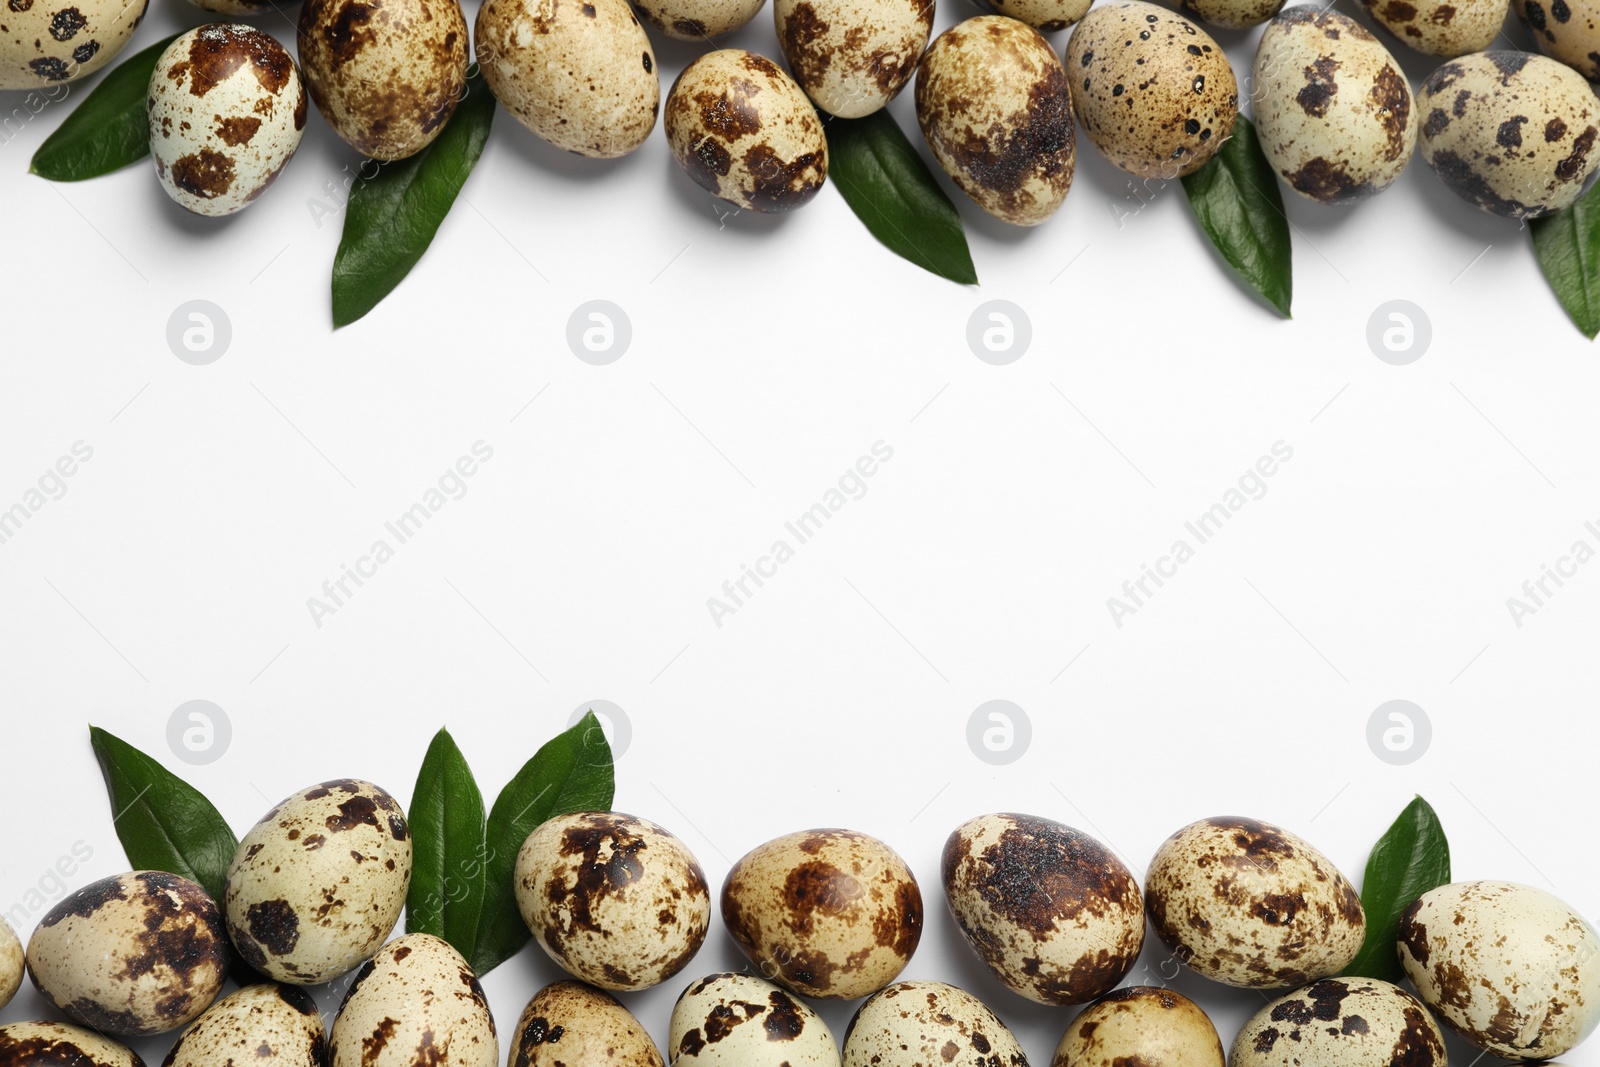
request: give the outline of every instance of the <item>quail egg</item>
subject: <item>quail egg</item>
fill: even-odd
[[[564,981],[547,986],[536,993],[522,1012],[513,1041],[508,1067],[664,1067],[659,1050],[636,1018],[610,994],[580,982]]]
[[[1512,218],[1532,218],[1554,213],[1575,202],[1600,160],[1600,153],[1594,152],[1600,114],[1592,88],[1581,75],[1554,60],[1522,52],[1485,52],[1447,62],[1428,76],[1418,92],[1421,154],[1435,172],[1456,194],[1485,211]]]
[[[1600,934],[1571,907],[1543,890],[1508,882],[1482,881],[1450,884],[1430,891],[1406,908],[1399,923],[1398,946],[1401,962],[1425,1004],[1477,1048],[1508,1059],[1534,1061],[1561,1055],[1579,1044],[1600,1025]]]
[[[331,1067],[498,1067],[498,1046],[493,1019],[477,978],[463,957],[445,940],[426,933],[411,933],[389,942],[360,970],[339,1011],[330,1036]]]
[[[1178,959],[1203,976],[1232,986],[1262,989],[1295,987],[1338,972],[1355,957],[1364,941],[1366,924],[1361,902],[1354,888],[1329,860],[1298,836],[1272,825],[1246,818],[1223,817],[1199,821],[1177,831],[1159,848],[1147,872],[1145,903],[1155,932]]]
[[[674,1067],[840,1067],[840,1055],[832,1032],[811,1007],[770,982],[748,974],[723,973],[706,976],[691,984],[678,999],[671,1016],[668,1049]]]
[[[306,119],[306,97],[296,66],[286,50],[268,34],[244,24],[219,24],[202,26],[180,36],[160,55],[152,75],[147,100],[151,152],[162,187],[174,201],[194,214],[224,216],[244,209],[272,184],[298,147]]]
[[[914,954],[922,933],[923,907],[919,885],[905,861],[884,843],[866,835],[842,829],[817,829],[786,835],[759,846],[734,864],[722,888],[721,911],[730,933],[761,974],[800,994],[827,999],[851,999],[878,991],[896,978]]]
[[[642,26],[625,0],[583,0],[576,4],[552,0],[485,0],[476,18],[476,53],[485,81],[498,100],[526,127],[555,146],[582,155],[607,159],[625,155],[640,147],[655,126],[660,99],[660,82],[653,50]]]
[[[29,973],[40,992],[72,1019],[99,1032],[120,1037],[146,1036],[174,1030],[199,1016],[220,993],[232,958],[218,905],[193,881],[164,872],[136,871],[99,880],[63,899],[41,918],[29,941],[26,956]]]
[[[986,6],[998,14],[1022,21],[1044,33],[1053,33],[1069,28],[1081,20],[1090,8],[1092,0],[986,0]]]
[[[1029,815],[997,814],[972,819],[952,832],[943,849],[942,876],[948,905],[966,939],[1000,981],[1024,997],[1045,1004],[1083,1004],[1112,990],[1136,963],[1143,943],[1145,924],[1142,896],[1136,878],[1110,850],[1091,836],[1057,822]]]
[[[1236,1036],[1229,1062],[1231,1067],[1432,1067],[1446,1067],[1447,1057],[1441,1030],[1416,997],[1398,987],[1372,978],[1324,979],[1264,1006]]]
[[[25,959],[22,947],[14,931],[4,918],[0,916],[0,1008],[4,1008],[11,1000],[19,989],[25,968]]]
[[[1282,9],[1284,0],[1179,0],[1180,9],[1214,26],[1229,29],[1241,29],[1258,25],[1274,17]]]
[[[1115,990],[1084,1010],[1069,1026],[1055,1052],[1051,1067],[1224,1067],[1224,1053],[1218,1033],[1208,1016],[1192,1000],[1165,988],[1138,986]]]
[[[699,56],[682,71],[668,95],[664,122],[669,143],[677,162],[699,186],[743,209],[770,213],[790,210],[808,202],[825,183],[829,155],[823,129],[810,100],[792,79],[767,58],[741,49],[723,49]]]
[[[148,0],[9,0],[0,12],[0,90],[43,88],[55,83],[77,80],[107,65],[126,45],[145,14]]]
[[[0,1026],[0,1067],[145,1067],[141,1058],[129,1048],[92,1031],[61,1023],[46,1021],[25,1021]]]
[[[406,821],[398,803],[383,789],[364,781],[341,778],[296,792],[267,813],[242,839],[227,872],[225,911],[229,933],[243,958],[263,975],[300,986],[322,983],[350,971],[375,953],[396,925],[407,895],[412,868],[412,846]]]
[[[250,985],[220,1000],[207,1009],[174,1044],[162,1067],[232,1067],[248,1063],[252,1067],[326,1067],[326,1037],[321,1012],[312,997],[302,988],[271,983]]]
[[[1387,188],[1403,171],[1413,152],[1418,122],[1411,89],[1399,65],[1374,35],[1349,17],[1315,5],[1299,5],[1276,17],[1266,28],[1259,44],[1254,67],[1255,121],[1261,147],[1270,164],[1296,192],[1309,199],[1331,205],[1356,203]]]
[[[978,999],[962,989],[936,982],[918,981],[893,984],[865,1001],[852,1020],[844,1043],[843,1067],[943,1067],[954,1064],[971,1064],[986,1067],[1028,1067],[1028,1061],[1014,1035],[996,1015]]]
[[[1487,49],[1499,34],[1508,10],[1508,0],[1362,0],[1373,19],[1411,48],[1422,53],[1446,57],[1453,57]]]
[[[1534,43],[1542,53],[1572,67],[1591,81],[1600,81],[1600,9],[1595,0],[1520,0],[1512,5],[1532,32]]]
[[[919,63],[915,93],[916,109],[922,132],[937,161],[954,182],[988,213],[1015,225],[1030,226],[1044,222],[1062,205],[1071,185],[1077,155],[1072,103],[1060,58],[1038,31],[1017,20],[1002,16],[977,16],[952,27],[937,38]]]
[[[1075,113],[1087,136],[1113,164],[1137,176],[1169,180],[1192,173],[1209,161],[1232,131],[1238,108],[1237,83],[1227,59],[1217,42],[1182,16],[1142,0],[1116,0],[1093,8],[1075,30],[1067,46],[1065,65]]]
[[[645,19],[670,38],[697,43],[709,43],[712,38],[727,34],[749,23],[759,12],[766,0],[635,0],[635,6]]]
[[[300,12],[297,33],[298,53],[311,98],[334,131],[352,147],[379,162],[411,157],[432,142],[443,129],[464,94],[468,65],[468,31],[458,0],[305,0]]]
[[[910,81],[931,34],[935,0],[773,0],[777,35],[786,61],[796,80],[821,109],[840,118],[859,118],[880,110]]]
[[[648,820],[614,812],[584,812],[554,817],[533,830],[520,849],[515,866],[515,891],[521,915],[543,949],[570,974],[608,990],[637,990],[657,985],[680,972],[700,949],[709,927],[710,902],[707,882],[699,863],[679,838]]]

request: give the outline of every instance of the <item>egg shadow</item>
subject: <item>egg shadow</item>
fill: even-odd
[[[573,184],[587,184],[613,180],[639,164],[639,149],[621,157],[597,158],[559,148],[540,137],[502,107],[497,111],[495,140],[498,147],[508,152],[530,167]]]

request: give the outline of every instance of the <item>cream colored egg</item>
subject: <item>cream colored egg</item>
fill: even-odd
[[[680,996],[671,1015],[668,1048],[674,1067],[840,1067],[840,1056],[835,1038],[826,1024],[808,1004],[772,983],[749,974],[719,973],[696,980]]]
[[[657,985],[680,972],[700,949],[710,925],[709,887],[698,861],[679,838],[648,820],[613,812],[583,812],[555,817],[536,828],[521,847],[515,865],[515,891],[521,915],[541,947],[571,975],[610,990],[637,990]]]
[[[351,970],[373,955],[393,931],[406,899],[412,867],[412,845],[403,812],[391,794],[368,782],[343,778],[301,790],[274,807],[242,838],[228,871],[225,906],[228,929],[241,955],[259,972],[274,979],[300,985],[322,984]]]
[[[1600,114],[1592,88],[1581,75],[1554,60],[1524,52],[1486,52],[1446,62],[1426,78],[1418,91],[1421,154],[1445,184],[1467,201],[1488,212],[1512,218],[1533,218],[1553,213],[1573,204],[1600,162],[1595,143]]]
[[[557,147],[585,156],[609,158],[625,155],[640,147],[655,126],[660,100],[660,85],[655,56],[644,30],[626,0],[485,0],[477,15],[475,33],[476,55],[485,80],[500,103],[534,133]]]
[[[766,0],[635,0],[635,6],[645,19],[670,38],[708,45],[712,39],[729,33],[747,24],[758,14]]]
[[[1137,176],[1168,181],[1191,173],[1207,163],[1232,132],[1238,108],[1237,82],[1225,54],[1211,37],[1182,16],[1142,0],[1117,0],[1094,7],[1074,31],[1065,54],[1066,73],[1076,116],[1085,134],[1113,164]]]
[[[1254,68],[1255,121],[1259,142],[1268,161],[1295,192],[1323,204],[1350,204],[1364,200],[1387,188],[1405,168],[1414,149],[1418,120],[1413,94],[1400,66],[1372,33],[1345,15],[1310,4],[1292,7],[1269,23],[1258,46]]]
[[[175,875],[152,871],[137,871],[104,878],[64,898],[41,918],[27,945],[27,967],[34,983],[43,995],[72,1019],[99,1032],[120,1037],[148,1036],[177,1029],[200,1015],[219,994],[233,958],[218,906],[198,884]]]
[[[1112,990],[1136,964],[1144,939],[1145,921],[1142,895],[1133,874],[1107,847],[1089,835],[1060,823],[1030,815],[998,814],[978,817],[957,828],[945,842],[941,870],[947,904],[969,944],[1002,983],[1024,997],[1045,1004],[1083,1004]]]
[[[1076,161],[1076,139],[1072,103],[1060,58],[1039,32],[1021,21],[1001,16],[979,16],[960,23],[937,37],[920,62],[915,91],[917,114],[924,137],[941,167],[964,192],[989,214],[1015,225],[1032,226],[1044,222],[1060,207],[1070,189]]]
[[[1362,0],[1372,18],[1410,48],[1426,54],[1453,57],[1488,49],[1499,35],[1509,8],[1508,0]]]
[[[92,1031],[54,1021],[23,1021],[0,1026],[0,1067],[136,1067],[146,1067],[141,1058],[129,1048]]]
[[[721,49],[701,56],[684,68],[668,95],[664,120],[669,144],[677,162],[699,186],[743,209],[767,213],[788,211],[809,202],[827,179],[828,151],[822,125],[809,99],[793,79],[767,58],[741,49]]]
[[[522,1013],[507,1056],[512,1067],[664,1067],[660,1051],[636,1018],[609,993],[579,982],[565,981],[546,986],[535,994]]]
[[[411,157],[438,137],[464,94],[468,65],[468,31],[458,0],[305,0],[299,14],[297,37],[299,58],[312,100],[334,131],[353,148],[381,162]]]
[[[1224,1052],[1218,1033],[1208,1016],[1193,1001],[1166,988],[1131,987],[1114,991],[1084,1010],[1069,1026],[1055,1052],[1051,1067],[1224,1067]]]
[[[1540,889],[1508,882],[1480,881],[1450,884],[1430,891],[1406,908],[1399,923],[1398,946],[1401,963],[1427,1006],[1476,1048],[1511,1060],[1542,1061],[1573,1049],[1600,1026],[1600,934],[1568,904]]]
[[[934,0],[773,0],[776,29],[785,60],[798,82],[820,109],[840,118],[859,118],[881,109],[907,85],[930,38],[934,14]]]
[[[1600,81],[1600,4],[1595,0],[1514,0],[1512,5],[1532,32],[1534,42],[1542,53],[1573,68],[1591,81]]]
[[[411,933],[389,942],[363,967],[348,992],[330,1034],[331,1067],[499,1067],[498,1046],[493,1019],[477,978],[463,957],[445,940],[426,933]]]
[[[15,932],[4,918],[0,918],[0,1008],[4,1008],[11,1000],[19,989],[25,970],[25,959],[23,949]]]
[[[148,0],[8,0],[0,10],[0,90],[25,89],[42,90],[52,85],[82,78],[107,65],[124,48],[145,15]]]
[[[1447,1067],[1447,1054],[1438,1025],[1415,996],[1400,988],[1372,978],[1324,979],[1264,1006],[1239,1032],[1232,1047],[1229,1067]]]
[[[326,1060],[326,1036],[321,1013],[312,996],[300,987],[268,983],[247,986],[211,1005],[173,1046],[162,1067],[324,1067]]]
[[[1228,29],[1242,29],[1261,24],[1276,16],[1282,8],[1284,0],[1180,0],[1179,6],[1181,10],[1198,18],[1213,26]]]
[[[1045,33],[1053,33],[1069,28],[1081,20],[1090,8],[1093,0],[987,0],[987,6],[998,14],[1019,20]]]
[[[1027,1067],[1028,1061],[1014,1035],[988,1007],[965,990],[938,982],[918,981],[893,984],[867,1000],[856,1013],[846,1036],[842,1060],[844,1067],[945,1067],[968,1064],[989,1067]]]
[[[1261,989],[1295,987],[1338,972],[1355,957],[1364,941],[1366,925],[1361,902],[1354,888],[1330,861],[1301,838],[1281,828],[1247,818],[1223,817],[1198,821],[1176,832],[1159,848],[1147,872],[1145,899],[1153,929],[1178,959],[1203,976],[1233,986]]]

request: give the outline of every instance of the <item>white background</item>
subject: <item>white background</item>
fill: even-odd
[[[1168,832],[1207,814],[1246,813],[1301,831],[1358,879],[1371,843],[1415,792],[1434,802],[1453,840],[1457,876],[1538,884],[1600,918],[1593,793],[1600,566],[1583,568],[1518,628],[1505,604],[1600,519],[1593,475],[1600,369],[1541,281],[1522,231],[1457,202],[1419,162],[1379,200],[1339,212],[1296,201],[1296,320],[1282,323],[1223,274],[1175,186],[1137,190],[1082,144],[1075,190],[1055,220],[1030,233],[1008,231],[961,201],[983,287],[965,290],[915,270],[875,245],[831,189],[791,218],[728,217],[674,168],[659,132],[633,158],[600,164],[551,151],[501,113],[489,148],[431,251],[395,295],[354,328],[329,330],[328,276],[340,219],[315,217],[357,162],[314,116],[298,159],[256,207],[220,223],[184,216],[143,165],[87,184],[54,186],[26,174],[28,156],[79,95],[49,106],[0,149],[8,288],[0,385],[0,510],[19,500],[79,440],[94,454],[0,551],[0,700],[5,720],[0,908],[60,892],[49,871],[79,841],[94,853],[75,883],[125,869],[84,725],[101,724],[180,769],[241,831],[283,794],[331,776],[367,776],[406,799],[431,732],[448,723],[490,794],[584,701],[612,699],[631,715],[634,742],[619,762],[617,805],[677,830],[719,883],[732,859],[769,837],[806,826],[845,825],[883,836],[923,878],[929,928],[907,976],[955,980],[991,1002],[1042,1065],[1072,1012],[1031,1006],[996,986],[956,937],[937,884],[937,849],[957,823],[988,810],[1034,811],[1097,832],[1139,872]],[[481,439],[495,452],[455,499],[320,628],[306,603]],[[894,458],[738,612],[715,625],[705,605],[881,439]],[[1115,625],[1105,605],[1280,440],[1294,456],[1138,613]],[[165,746],[167,716],[195,697],[221,704],[234,724],[231,748],[210,766],[186,767]],[[1031,749],[1009,768],[989,767],[967,749],[967,717],[994,697],[1018,702],[1034,723]],[[1399,697],[1426,708],[1435,736],[1423,759],[1392,767],[1367,748],[1366,722],[1379,703]],[[1008,367],[981,363],[966,346],[967,318],[986,299],[1012,300],[1032,319],[1032,346]],[[232,321],[231,347],[209,367],[181,363],[165,341],[168,315],[191,299],[215,301]],[[588,366],[566,348],[568,314],[596,297],[625,308],[634,340],[614,365]],[[1365,341],[1368,316],[1393,298],[1418,303],[1432,322],[1432,345],[1409,367],[1380,362]],[[554,968],[531,948],[486,980],[503,1034]],[[1212,1011],[1226,1040],[1261,999],[1185,978],[1177,984]],[[131,49],[203,18],[175,0],[159,0]],[[630,1001],[659,1040],[684,977]],[[739,965],[719,923],[692,973]],[[733,42],[774,52],[767,11]],[[695,50],[656,41],[668,83]],[[1237,70],[1247,69],[1254,33],[1225,36]],[[30,988],[0,1021],[43,1011]],[[973,11],[946,0],[940,28]],[[1600,1066],[1593,1044],[1563,1062]],[[893,109],[915,138],[908,98]],[[287,18],[260,23],[291,42]]]

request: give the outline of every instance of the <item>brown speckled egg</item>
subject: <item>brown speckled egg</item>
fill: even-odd
[[[1593,0],[1513,0],[1512,6],[1532,32],[1535,44],[1543,54],[1572,67],[1591,81],[1600,81],[1600,4]]]
[[[1179,7],[1185,12],[1194,16],[1211,25],[1227,29],[1242,29],[1261,24],[1272,18],[1282,9],[1284,0],[1180,0]]]
[[[244,24],[209,24],[184,33],[164,51],[153,69],[147,100],[150,146],[158,179],[170,198],[189,211],[206,216],[224,216],[246,208],[271,185],[298,148],[306,119],[306,94],[292,57],[273,37]]]
[[[1024,997],[1045,1004],[1083,1004],[1112,990],[1136,963],[1143,943],[1145,922],[1142,896],[1136,878],[1112,852],[1093,837],[1057,822],[1029,815],[995,814],[972,819],[952,832],[943,849],[942,876],[948,905],[966,939],[1000,981]]]
[[[347,973],[374,954],[395,927],[407,896],[412,866],[412,845],[402,809],[390,794],[369,782],[343,778],[298,791],[271,810],[243,837],[228,870],[224,909],[230,935],[244,959],[265,976],[298,985],[318,984]]]
[[[1165,988],[1139,986],[1115,990],[1080,1013],[1060,1040],[1051,1067],[1225,1067],[1223,1046],[1214,1025],[1201,1008],[1188,998]]]
[[[537,827],[522,845],[515,864],[515,892],[521,914],[539,944],[557,963],[579,979],[612,991],[650,988],[678,974],[700,949],[710,925],[709,887],[698,861],[680,839],[651,821],[616,812],[582,812],[553,818]]]
[[[266,982],[246,987],[211,1005],[172,1047],[162,1067],[326,1067],[326,1038],[322,1016],[313,998],[302,988]]]
[[[1410,48],[1426,54],[1453,57],[1488,49],[1499,35],[1509,8],[1508,0],[1362,0],[1372,18]]]
[[[1398,925],[1398,947],[1401,963],[1427,1006],[1475,1047],[1507,1059],[1533,1061],[1561,1055],[1584,1041],[1600,1024],[1600,937],[1587,921],[1563,901],[1542,890],[1509,882],[1481,881],[1449,884],[1430,891],[1406,908]]]
[[[794,81],[768,58],[740,49],[723,49],[702,55],[684,69],[669,92],[664,120],[669,143],[676,160],[699,186],[742,208],[767,213],[791,210],[808,202],[826,181],[828,153],[822,125],[809,99]]]
[[[1030,226],[1042,223],[1060,207],[1070,189],[1075,166],[1076,144],[1072,103],[1061,61],[1041,33],[1021,21],[1003,16],[979,16],[964,21],[937,37],[918,67],[915,97],[919,125],[937,161],[954,182],[988,213],[1015,225]]]
[[[538,990],[522,1012],[509,1052],[509,1063],[516,1067],[665,1067],[659,1050],[636,1018],[610,994],[580,982],[562,981]]]
[[[499,1067],[498,1045],[493,1019],[477,978],[463,957],[445,940],[426,933],[411,933],[387,943],[362,969],[346,995],[330,1034],[331,1067]]]
[[[103,1033],[123,1037],[147,1036],[177,1029],[200,1015],[219,994],[232,959],[219,908],[198,884],[173,874],[138,871],[104,878],[64,898],[42,917],[29,942],[25,958],[33,983],[45,997],[74,1020]]]
[[[1421,153],[1433,170],[1457,195],[1485,211],[1512,218],[1533,218],[1553,213],[1573,204],[1600,162],[1595,143],[1600,114],[1592,87],[1581,75],[1554,60],[1524,52],[1485,52],[1444,63],[1424,80],[1418,93]]]
[[[638,149],[654,127],[660,102],[660,82],[653,50],[642,26],[625,0],[485,0],[476,18],[475,50],[484,79],[501,104],[534,133],[559,148],[585,156],[613,159]]]
[[[702,44],[710,43],[711,39],[731,32],[749,23],[761,9],[766,0],[635,0],[635,5],[645,19],[670,38]]]
[[[1299,986],[1338,972],[1353,959],[1364,941],[1366,925],[1360,897],[1334,864],[1298,836],[1277,827],[1248,818],[1222,817],[1198,821],[1176,832],[1159,848],[1148,870],[1145,891],[1147,910],[1155,932],[1179,960],[1201,975],[1231,986],[1265,989]]]
[[[1209,161],[1232,131],[1238,108],[1237,82],[1225,54],[1215,41],[1186,18],[1142,0],[1117,0],[1094,7],[1074,31],[1065,54],[1066,73],[1076,115],[1088,137],[1113,164],[1137,176],[1169,180],[1191,173]]]
[[[704,977],[691,984],[678,999],[671,1017],[668,1047],[674,1067],[840,1067],[840,1054],[832,1032],[811,1007],[768,981],[749,974],[721,973]]]
[[[923,907],[919,885],[905,861],[884,843],[866,835],[842,829],[816,829],[789,834],[757,847],[734,864],[722,888],[721,911],[730,933],[761,974],[800,994],[828,999],[852,999],[880,990],[899,975],[914,954],[922,933]]]
[[[945,1067],[949,1065],[981,1065],[985,1067],[1028,1067],[1028,1061],[1014,1035],[992,1011],[969,992],[938,982],[917,981],[894,984],[867,1000],[852,1019],[844,1044],[843,1067]]]
[[[19,989],[25,968],[25,958],[21,944],[14,931],[4,918],[0,918],[0,1008],[4,1008],[11,1000]]]
[[[823,111],[841,118],[859,118],[883,108],[909,81],[928,42],[934,18],[934,0],[774,0],[775,29],[787,64],[801,86]]]
[[[379,162],[410,157],[432,142],[444,128],[464,92],[468,67],[468,31],[458,0],[305,0],[299,15],[297,37],[299,58],[313,102],[337,134],[352,147]]]
[[[92,1031],[54,1021],[25,1021],[0,1026],[0,1067],[145,1067],[141,1058],[129,1048]]]
[[[1447,1067],[1447,1056],[1441,1031],[1416,997],[1400,988],[1372,978],[1324,979],[1264,1006],[1239,1032],[1232,1047],[1229,1067]]]
[[[46,88],[52,84],[77,80],[107,65],[125,46],[146,13],[146,0],[10,0],[0,10],[0,90]]]
[[[1387,188],[1403,171],[1414,149],[1418,119],[1411,89],[1399,65],[1373,34],[1347,16],[1310,4],[1293,7],[1269,23],[1258,46],[1254,68],[1255,124],[1262,149],[1270,164],[1299,195],[1331,205],[1358,203]]]
[[[1045,33],[1053,33],[1069,28],[1081,20],[1090,8],[1092,0],[987,0],[986,5],[998,14],[1019,20]]]

